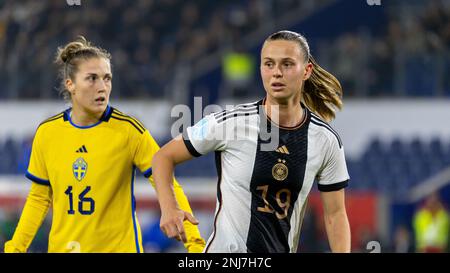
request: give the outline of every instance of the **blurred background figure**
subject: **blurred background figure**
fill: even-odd
[[[307,206],[306,210],[301,229],[301,233],[300,240],[297,252],[302,253],[318,253],[323,252],[323,250],[327,248],[328,241],[325,235],[322,231],[323,227],[321,220],[317,218],[316,212]]]
[[[396,228],[394,235],[393,247],[393,251],[391,252],[398,253],[409,253],[414,252],[414,245],[411,233],[410,232],[406,226],[402,225],[400,225],[400,226]]]
[[[427,196],[422,207],[418,209],[414,216],[414,228],[416,244],[416,251],[419,252],[435,253],[446,252],[448,251],[450,230],[449,219],[449,213],[441,201],[438,193],[435,192]]]

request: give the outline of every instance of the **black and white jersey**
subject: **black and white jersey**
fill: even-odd
[[[264,100],[258,102],[239,105],[232,109],[208,115],[195,125],[187,129],[183,138],[190,153],[194,156],[200,156],[215,150],[218,179],[217,202],[215,213],[214,228],[205,248],[205,252],[296,252],[297,248],[306,200],[315,180],[320,191],[335,191],[347,186],[349,180],[342,143],[337,133],[325,122],[302,105],[304,113],[302,123],[293,128],[278,127],[266,116],[262,107]],[[272,149],[266,149],[264,145],[273,140],[277,137],[277,145]]]

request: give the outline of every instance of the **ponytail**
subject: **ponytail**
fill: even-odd
[[[302,99],[306,106],[325,120],[325,121],[329,122],[335,118],[335,112],[336,108],[340,110],[343,106],[342,97],[343,92],[341,85],[337,79],[330,73],[317,64],[317,63],[311,55],[309,60],[313,67],[312,73],[309,79],[305,81],[304,87],[302,91]]]

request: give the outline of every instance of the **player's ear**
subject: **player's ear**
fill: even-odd
[[[313,64],[309,62],[310,63],[306,64],[304,72],[304,80],[305,80],[309,79],[312,73],[313,69]]]
[[[66,90],[68,90],[73,96],[75,89],[75,85],[73,81],[69,78],[67,80],[66,78],[65,84]]]

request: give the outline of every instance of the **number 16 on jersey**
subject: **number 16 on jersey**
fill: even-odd
[[[95,210],[95,201],[90,197],[86,197],[86,196],[89,192],[91,190],[91,186],[87,186],[78,196],[78,212],[83,215],[91,215]],[[66,189],[65,193],[68,197],[69,205],[69,209],[67,212],[68,214],[73,215],[77,212],[74,209],[73,191],[73,187],[69,185],[67,189]]]

